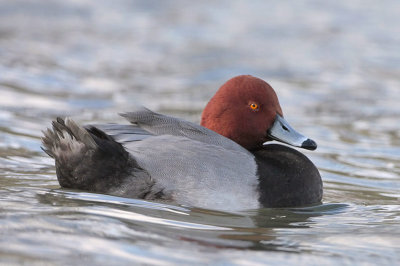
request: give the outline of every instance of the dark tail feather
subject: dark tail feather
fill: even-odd
[[[42,148],[49,156],[55,159],[56,170],[59,183],[62,187],[80,189],[96,192],[132,197],[142,197],[149,192],[153,183],[147,172],[139,167],[135,159],[131,157],[121,144],[115,141],[112,137],[95,127],[84,128],[76,124],[73,120],[57,118],[52,124],[52,129],[43,130]]]
[[[72,120],[67,118],[65,121],[59,117],[51,123],[54,128],[43,131],[44,136],[42,139],[42,149],[50,156],[56,159],[64,155],[70,155],[70,153],[75,153],[80,152],[84,145],[88,149],[96,149],[96,144],[94,140],[90,135],[84,128],[80,127]]]

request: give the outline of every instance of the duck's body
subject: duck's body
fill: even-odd
[[[53,122],[53,130],[47,130],[43,139],[44,150],[56,160],[57,176],[62,187],[81,189],[127,197],[166,200],[172,200],[180,204],[206,208],[230,210],[251,209],[262,207],[283,207],[308,205],[320,202],[322,195],[322,182],[318,171],[311,161],[297,151],[282,145],[259,145],[260,141],[252,142],[247,140],[245,135],[239,133],[242,144],[233,137],[228,138],[208,128],[183,120],[155,113],[147,109],[122,115],[131,121],[131,125],[111,125],[80,127],[72,121],[59,119]],[[263,142],[269,130],[280,121],[277,112],[276,118],[269,122],[264,136],[260,136]],[[209,113],[203,113],[203,124],[207,124]],[[310,145],[309,139],[301,139],[300,145]],[[256,79],[249,76],[238,76],[247,79]],[[225,108],[224,113],[229,109]]]

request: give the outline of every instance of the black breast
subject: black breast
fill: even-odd
[[[265,207],[293,207],[310,205],[320,203],[322,198],[323,190],[321,177],[318,170],[312,162],[304,155],[296,150],[282,145],[275,144],[266,145],[260,150],[254,151],[258,168],[260,199],[261,204]]]

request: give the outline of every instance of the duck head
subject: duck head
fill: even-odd
[[[249,150],[253,150],[261,147],[266,141],[275,140],[294,146],[312,150],[317,149],[317,144],[312,140],[304,136],[293,129],[283,117],[283,113],[276,94],[273,88],[266,82],[258,78],[248,75],[241,75],[231,79],[222,85],[206,106],[202,114],[201,125],[218,133],[236,142]]]

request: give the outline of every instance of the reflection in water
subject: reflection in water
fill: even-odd
[[[73,217],[78,220],[97,219],[110,219],[118,223],[122,223],[132,230],[141,230],[136,234],[141,234],[145,238],[156,233],[166,239],[171,238],[209,247],[261,250],[270,250],[300,252],[302,247],[277,238],[276,230],[288,228],[308,228],[314,225],[311,218],[326,215],[333,215],[344,211],[348,205],[342,204],[328,204],[305,208],[285,209],[262,209],[239,213],[231,213],[195,208],[187,208],[159,203],[83,192],[71,192],[55,190],[56,191],[38,191],[36,197],[41,204],[61,207],[56,211],[52,211],[51,215],[57,217]],[[104,237],[105,232],[101,231],[100,237]],[[151,239],[143,239],[143,241],[151,241]]]
[[[400,105],[399,2],[390,0],[384,3],[348,1],[323,2],[307,1],[271,3],[267,1],[201,1],[195,2],[173,1],[154,2],[137,0],[93,1],[0,1],[0,262],[4,264],[82,264],[82,260],[98,265],[155,264],[268,264],[396,264],[399,260],[400,200]],[[78,123],[124,123],[118,112],[129,111],[142,104],[151,109],[197,122],[205,104],[222,82],[238,74],[251,74],[267,80],[277,91],[286,118],[295,127],[318,142],[319,148],[314,152],[304,152],[318,166],[324,181],[324,204],[305,208],[289,209],[263,209],[237,213],[229,213],[60,189],[56,178],[53,160],[40,150],[41,131],[57,116],[73,116]]]

